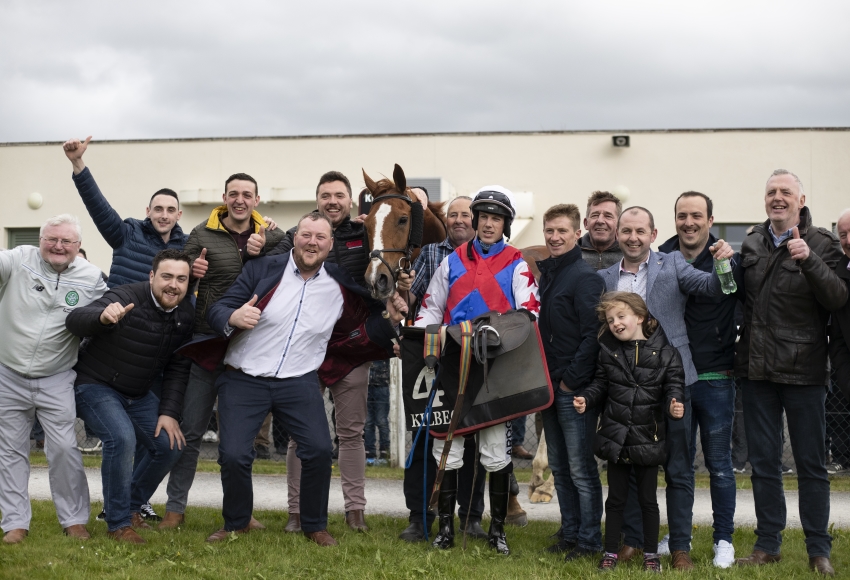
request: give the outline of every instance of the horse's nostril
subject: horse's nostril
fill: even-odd
[[[385,274],[381,274],[378,278],[377,283],[378,288],[382,291],[384,291],[388,288],[389,284],[389,280],[387,276]]]

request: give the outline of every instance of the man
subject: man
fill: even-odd
[[[515,214],[515,204],[510,191],[500,186],[485,186],[478,192],[470,205],[473,216],[472,225],[476,232],[474,239],[461,245],[440,263],[423,297],[422,307],[415,323],[417,327],[439,324],[455,325],[493,310],[526,309],[536,315],[540,310],[535,279],[519,251],[506,243]],[[510,429],[503,423],[479,430],[477,436],[482,465],[490,475],[490,499],[491,521],[488,539],[490,546],[502,554],[510,554],[503,526],[507,515],[512,467]],[[440,490],[438,508],[441,528],[433,543],[435,547],[450,548],[454,541],[454,514],[457,492],[457,470],[463,466],[465,437],[455,437]],[[445,441],[436,441],[432,450],[435,458],[441,457]]]
[[[830,231],[813,225],[801,182],[797,176],[785,169],[776,169],[766,183],[765,206],[768,219],[755,227],[743,243],[741,253],[745,285],[744,321],[735,357],[735,374],[743,380],[744,420],[752,472],[753,493],[757,520],[755,544],[751,555],[736,561],[740,565],[762,565],[780,560],[781,534],[787,522],[781,472],[783,409],[787,418],[788,430],[798,475],[800,516],[805,535],[810,567],[822,575],[835,575],[830,561],[831,539],[829,532],[829,483],[825,462],[825,400],[828,372],[826,328],[830,312],[843,308],[848,296],[847,285],[834,271],[843,254],[838,240]]]
[[[582,252],[583,259],[597,271],[605,269],[619,262],[623,258],[617,239],[617,223],[622,210],[622,203],[617,197],[607,191],[594,191],[588,199],[584,223],[586,233],[579,242]]]
[[[833,398],[833,407],[843,406],[846,411],[850,402],[850,350],[847,340],[850,335],[850,300],[843,308],[832,313],[832,317],[829,350],[833,368],[836,389],[831,389],[827,401],[827,406]],[[845,415],[839,418],[830,436],[832,447],[832,469],[827,468],[829,473],[840,473],[850,468],[850,446],[847,442],[850,438],[850,424]],[[835,272],[838,277],[844,280],[846,284],[850,284],[850,208],[839,216],[836,226],[836,230],[844,255],[836,266]],[[844,445],[837,445],[835,441],[840,441]],[[829,422],[829,413],[826,420]]]
[[[20,543],[27,536],[32,515],[28,491],[29,465],[29,435],[36,415],[44,430],[52,496],[58,517],[66,535],[81,539],[89,538],[85,525],[89,518],[90,503],[87,482],[76,440],[73,387],[79,342],[65,327],[65,317],[76,308],[84,306],[101,296],[107,288],[97,268],[77,255],[81,240],[81,228],[75,215],[63,214],[51,218],[40,228],[39,247],[22,246],[0,252],[0,322],[6,336],[0,344],[0,520],[6,545]]]
[[[146,543],[133,529],[151,529],[140,514],[141,505],[145,505],[180,455],[184,439],[178,424],[183,408],[183,398],[191,361],[175,354],[176,349],[191,338],[194,309],[187,295],[192,261],[183,251],[167,249],[154,256],[148,282],[139,282],[114,288],[86,307],[77,309],[68,316],[65,326],[79,338],[89,337],[76,365],[75,389],[77,413],[103,442],[102,479],[108,536],[116,540],[137,544]],[[147,453],[133,470],[131,460],[138,442],[145,446]],[[161,397],[157,397],[150,389],[162,377]]]
[[[212,329],[231,338],[224,360],[228,370],[219,377],[220,460],[222,471],[224,527],[207,538],[208,543],[226,539],[231,532],[247,533],[253,505],[251,474],[254,439],[265,417],[272,411],[296,443],[301,466],[301,527],[307,538],[323,546],[337,545],[327,531],[327,508],[331,469],[331,443],[318,377],[330,385],[347,374],[358,361],[387,356],[396,333],[381,316],[383,305],[367,298],[368,293],[336,265],[324,263],[332,244],[332,225],[322,214],[312,213],[302,217],[296,228],[291,253],[250,262],[224,296],[209,309],[208,320]],[[344,363],[328,364],[324,361],[327,347],[347,355]],[[401,320],[402,301],[397,297],[397,304],[387,303],[387,310],[394,323]]]
[[[215,334],[206,321],[205,315],[210,306],[219,299],[237,278],[249,256],[246,248],[251,235],[262,231],[268,250],[282,239],[282,233],[256,211],[260,201],[256,179],[247,174],[237,173],[227,178],[222,199],[224,204],[213,209],[208,219],[202,222],[192,230],[185,248],[186,252],[193,260],[192,276],[199,279],[195,312],[194,331],[197,336]],[[165,516],[158,529],[172,529],[183,523],[189,492],[194,479],[202,438],[207,428],[218,392],[216,381],[225,367],[220,363],[213,371],[192,363],[186,391],[181,426],[186,442],[184,451],[170,472],[167,490],[168,497]],[[252,525],[261,528],[260,523],[252,519]]]
[[[658,320],[669,340],[679,350],[685,370],[685,415],[683,421],[670,420],[666,422],[667,459],[664,469],[667,486],[666,491],[667,511],[670,530],[669,547],[674,569],[688,570],[694,567],[689,555],[693,514],[694,488],[694,471],[690,456],[690,425],[691,419],[690,386],[699,380],[690,351],[685,320],[685,312],[688,295],[717,296],[721,293],[720,284],[716,274],[700,271],[691,266],[679,251],[669,254],[652,251],[650,247],[657,237],[653,215],[645,208],[635,206],[623,211],[618,222],[618,241],[623,254],[621,262],[599,272],[605,281],[607,291],[625,291],[637,293],[645,300],[652,316]],[[625,543],[619,555],[625,561],[631,559],[642,542],[642,518],[635,491],[627,502],[624,525]],[[716,259],[731,258],[735,252],[722,239],[708,249]]]
[[[690,458],[693,465],[696,448],[697,428],[700,433],[705,464],[709,472],[713,514],[715,567],[728,568],[734,561],[734,549],[732,541],[736,503],[736,482],[732,464],[731,442],[735,403],[735,385],[732,376],[737,329],[734,320],[737,300],[734,294],[709,297],[691,294],[685,308],[685,321],[692,360],[698,374],[697,381],[690,386],[691,420]],[[718,242],[710,230],[713,223],[713,203],[709,197],[699,192],[689,191],[680,195],[674,205],[676,234],[659,247],[660,251],[669,254],[677,251],[697,270],[710,273],[714,271],[714,261],[709,249]]]
[[[365,447],[363,436],[367,414],[368,382],[371,363],[367,362],[350,371],[346,377],[330,388],[335,407],[336,433],[339,440],[339,467],[345,506],[345,519],[350,528],[359,531],[369,530],[365,520],[366,497],[365,492]],[[365,287],[364,274],[369,262],[364,224],[351,220],[352,197],[350,182],[346,176],[337,171],[330,171],[321,176],[316,190],[317,214],[326,217],[333,226],[332,248],[327,261],[341,267],[361,286]],[[300,461],[296,450],[297,442],[291,438],[287,453],[289,513],[286,531],[300,532]],[[268,255],[288,254],[294,244],[294,228]]]
[[[599,326],[596,307],[604,290],[604,283],[592,267],[582,259],[583,250],[576,244],[580,238],[580,210],[574,205],[559,204],[549,208],[543,215],[543,234],[550,258],[539,262],[541,307],[539,324],[552,385],[556,387],[554,404],[542,412],[543,425],[546,438],[549,466],[553,474],[561,512],[561,526],[557,543],[547,550],[556,553],[565,552],[566,562],[601,551],[602,490],[592,445],[599,413],[591,409],[581,415],[574,409],[573,400],[593,380],[599,348],[597,337]]]
[[[423,246],[410,275],[414,279],[410,290],[410,297],[413,302],[421,302],[437,268],[445,258],[463,244],[470,241],[475,235],[472,225],[471,197],[458,196],[449,202],[446,211],[447,238],[441,242]],[[425,522],[423,522],[423,505],[427,501],[426,490],[432,489],[438,466],[432,454],[433,438],[427,440],[432,444],[425,448],[425,437],[420,437],[412,450],[404,474],[404,492],[406,505],[409,510],[409,525],[398,537],[408,542],[425,541],[425,530],[430,531],[435,515],[429,509],[425,514]],[[465,527],[465,534],[485,540],[488,536],[481,526],[484,507],[485,476],[483,469],[473,482],[476,449],[474,438],[467,438],[464,450],[464,463],[458,474],[458,516]],[[404,281],[407,275],[400,272],[400,281]],[[473,498],[470,507],[470,494]]]
[[[72,139],[65,142],[62,147],[73,166],[73,180],[90,216],[98,230],[113,250],[113,255],[108,284],[110,288],[123,284],[147,281],[153,257],[160,251],[166,249],[182,250],[188,238],[177,223],[182,215],[177,194],[171,189],[160,189],[151,196],[144,220],[129,218],[122,220],[101,192],[90,170],[82,159],[92,138],[88,136],[83,143],[78,139]]]

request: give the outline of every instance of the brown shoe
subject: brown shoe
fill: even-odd
[[[250,531],[257,531],[264,530],[267,528],[252,516],[247,529]]]
[[[820,574],[831,577],[835,576],[835,571],[831,564],[829,557],[820,556],[809,558],[809,568]]]
[[[91,537],[84,524],[76,524],[63,529],[64,534],[67,536],[75,538],[75,539],[84,540],[90,539]]]
[[[624,543],[618,553],[618,561],[621,565],[630,561],[638,555],[640,551],[636,548],[632,547]]]
[[[349,527],[355,531],[364,532],[368,531],[368,527],[366,524],[364,516],[364,510],[351,510],[346,512],[345,520]]]
[[[292,533],[299,533],[303,530],[301,530],[300,513],[289,513],[287,522],[285,526],[284,531]]]
[[[208,543],[214,543],[222,541],[228,538],[231,533],[232,532],[225,529],[226,528],[221,528],[209,536],[205,541]],[[240,534],[245,534],[250,531],[250,527],[246,527],[239,530],[235,530],[235,533]]]
[[[28,534],[28,529],[14,529],[5,533],[3,537],[3,543],[10,544],[16,544],[21,543]]]
[[[152,529],[150,525],[146,522],[139,512],[131,512],[131,526],[135,529]]]
[[[528,460],[534,459],[534,455],[532,454],[521,445],[514,445],[512,448],[512,452],[511,454],[513,458]]]
[[[140,536],[139,536],[131,526],[125,526],[107,534],[108,537],[117,541],[125,542],[135,544],[146,544],[146,541]]]
[[[508,511],[505,520],[505,524],[517,527],[524,527],[528,525],[527,513],[522,508],[517,496],[509,494]]]
[[[671,553],[672,567],[677,570],[689,571],[694,569],[694,565],[692,560],[689,555],[689,552],[684,550],[673,550]]]
[[[158,524],[157,529],[162,530],[174,529],[182,525],[185,520],[184,514],[174,512],[166,511],[162,521]]]
[[[760,550],[754,550],[750,556],[743,558],[739,558],[735,560],[735,564],[739,566],[756,566],[779,562],[781,559],[781,554],[772,555]]]
[[[323,547],[333,546],[337,546],[338,542],[325,530],[314,532],[304,532],[304,535],[310,540]]]

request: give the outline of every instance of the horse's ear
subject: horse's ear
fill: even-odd
[[[377,185],[366,173],[364,168],[363,171],[363,175],[365,184],[370,193],[374,194],[377,189]]]
[[[393,179],[397,188],[399,192],[403,193],[407,190],[406,178],[403,169],[397,164],[395,164],[393,174]]]

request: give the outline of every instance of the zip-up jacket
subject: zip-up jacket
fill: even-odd
[[[79,375],[108,386],[128,398],[140,398],[148,393],[153,382],[162,375],[163,381],[160,402],[160,413],[180,420],[191,361],[174,352],[191,338],[194,309],[188,294],[174,310],[166,312],[157,307],[152,296],[150,282],[138,282],[109,290],[98,300],[69,314],[66,321],[67,330],[84,339],[75,369]],[[115,301],[126,307],[131,302],[135,307],[116,324],[103,325],[99,317],[106,307]]]
[[[5,334],[0,343],[0,363],[18,373],[31,378],[47,377],[71,369],[77,361],[79,339],[66,329],[65,322],[69,313],[92,302],[103,295],[107,288],[98,268],[79,256],[62,273],[58,273],[42,258],[39,248],[31,246],[20,246],[10,250],[0,251],[0,326]]]
[[[590,233],[588,232],[580,238],[579,243],[584,261],[597,271],[603,270],[619,262],[623,256],[622,252],[616,239],[612,246],[601,252],[594,247],[590,239]]]
[[[236,242],[221,222],[227,214],[227,205],[222,205],[213,209],[209,218],[193,229],[185,246],[185,250],[193,260],[197,258],[203,249],[208,249],[205,258],[210,264],[205,276],[199,281],[194,326],[195,332],[201,334],[209,334],[213,333],[206,320],[206,312],[211,304],[221,298],[239,275],[243,267],[243,259]],[[272,231],[266,230],[266,244],[264,250],[269,250],[279,243],[284,235],[279,228]],[[264,222],[260,214],[254,210],[252,214],[252,223],[255,233],[259,233],[259,228]]]
[[[161,236],[156,230],[148,217],[143,220],[131,218],[122,220],[118,213],[114,210],[100,190],[87,166],[80,174],[72,176],[75,185],[90,216],[101,235],[113,249],[113,257],[107,284],[111,288],[120,285],[148,280],[153,259],[158,252],[165,249],[183,249],[188,238],[177,223],[171,231],[169,241],[164,243]]]

